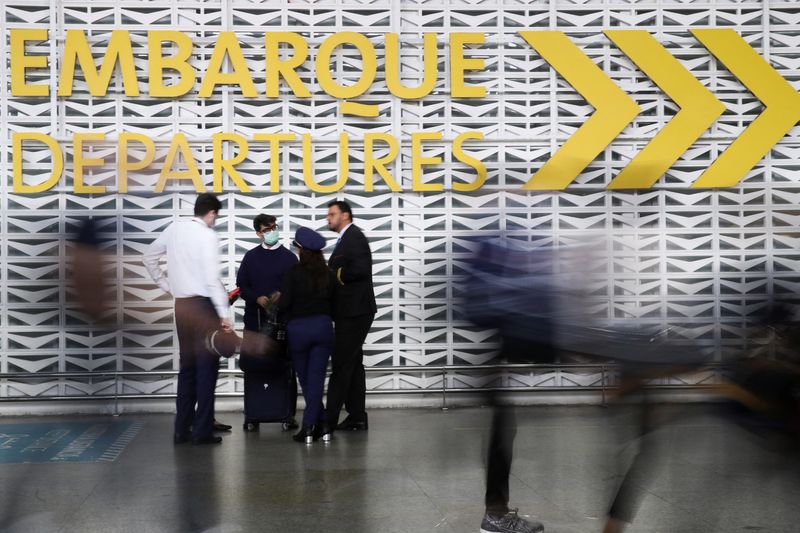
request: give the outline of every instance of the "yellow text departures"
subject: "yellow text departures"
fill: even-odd
[[[256,133],[250,140],[236,133],[217,133],[212,138],[213,192],[223,192],[225,175],[239,192],[253,192],[236,167],[246,160],[252,144],[259,143],[271,154],[263,172],[263,184],[269,184],[270,192],[281,192],[280,170],[282,143],[300,143],[302,147],[303,180],[312,192],[331,193],[342,189],[347,183],[350,172],[350,139],[347,133],[340,134],[338,150],[338,180],[334,183],[319,183],[314,179],[313,142],[310,134],[297,135],[292,133]],[[116,161],[87,156],[85,144],[94,142],[105,148],[114,141],[107,140],[104,133],[75,133],[72,138],[73,154],[72,192],[79,194],[127,193],[130,174],[153,165],[156,156],[155,141],[144,134],[124,132],[117,139]],[[37,132],[13,132],[12,136],[13,178],[13,193],[32,194],[50,190],[60,182],[65,166],[65,154],[60,144],[50,135]],[[401,140],[387,133],[367,133],[363,140],[364,192],[374,192],[377,174],[392,192],[404,191],[400,177],[392,174],[392,168],[400,153]],[[154,192],[164,192],[170,184],[190,183],[197,192],[206,192],[206,187],[188,138],[183,133],[176,133],[172,138],[155,186]],[[424,169],[442,163],[442,157],[425,156],[425,152],[433,150],[431,144],[442,145],[442,133],[416,132],[410,135],[411,152],[406,160],[411,162],[411,192],[444,191],[445,184],[423,180]],[[466,152],[463,146],[466,141],[484,140],[481,132],[469,131],[456,136],[451,145],[452,161],[475,170],[475,179],[469,183],[454,182],[451,189],[462,192],[477,190],[486,182],[487,170],[483,163]],[[45,148],[50,154],[49,175],[34,184],[24,178],[23,149],[31,150],[35,148],[38,155]],[[117,184],[88,185],[83,182],[86,167],[102,167],[116,164]],[[130,157],[133,150],[144,154],[140,157]]]

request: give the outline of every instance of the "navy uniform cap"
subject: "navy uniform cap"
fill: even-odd
[[[299,227],[295,234],[294,243],[300,247],[315,251],[320,251],[326,246],[326,239],[319,233],[307,227]]]

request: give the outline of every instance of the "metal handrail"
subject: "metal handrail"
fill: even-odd
[[[542,369],[612,369],[618,367],[617,363],[610,362],[608,363],[544,363],[464,365],[437,365],[415,366],[381,366],[365,367],[366,373],[381,372],[428,372],[487,370]],[[48,372],[37,373],[21,372],[0,373],[0,379],[27,378],[27,379],[40,378],[86,377],[107,376],[151,376],[178,375],[178,370],[154,370],[152,371],[82,371]],[[709,362],[697,368],[722,368],[730,366],[726,363],[718,362]],[[245,373],[239,369],[220,369],[218,373],[238,375]]]
[[[616,369],[618,364],[611,363],[568,363],[564,364],[552,363],[463,365],[408,366],[382,366],[365,368],[366,373],[389,372],[437,373],[442,374],[442,383],[440,391],[442,395],[442,410],[447,410],[447,393],[488,392],[532,392],[545,390],[555,392],[601,391],[601,403],[606,404],[607,372]],[[600,385],[535,387],[487,387],[481,388],[447,387],[447,375],[451,372],[476,371],[480,370],[493,371],[524,370],[523,369],[537,370],[590,369],[599,370],[601,374]],[[175,398],[175,394],[119,394],[119,378],[139,376],[177,376],[178,370],[163,370],[161,371],[81,371],[30,373],[22,372],[0,373],[0,380],[15,380],[81,378],[113,378],[115,394],[76,396],[55,395],[30,397],[24,396],[0,397],[0,401],[61,401],[84,400],[114,400],[114,416],[119,414],[118,403],[120,399],[164,399]],[[379,389],[366,391],[369,395],[388,394],[422,394],[434,392],[439,389],[394,389],[386,390]],[[711,387],[707,385],[688,385],[662,384],[653,386],[660,389],[702,389]],[[218,372],[222,375],[240,376],[245,373],[239,369],[222,369]],[[220,392],[215,394],[220,397],[242,397],[242,392]],[[723,368],[728,365],[722,363],[708,363],[700,368]]]

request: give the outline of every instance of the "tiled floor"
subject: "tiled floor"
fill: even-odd
[[[123,416],[144,423],[140,432],[114,462],[0,465],[0,532],[287,532],[398,533],[477,532],[483,510],[484,462],[490,410],[476,408],[449,410],[371,410],[370,433],[337,434],[332,444],[299,445],[277,427],[263,424],[258,434],[242,433],[240,414],[220,413],[219,418],[235,427],[220,446],[172,445],[170,415]],[[800,530],[800,472],[797,457],[766,445],[707,406],[672,406],[654,441],[656,450],[641,486],[642,501],[635,520],[627,531],[654,533],[794,532]],[[596,407],[524,407],[517,410],[519,424],[511,482],[511,504],[545,524],[545,532],[564,533],[600,532],[609,503],[635,444],[635,418],[628,407],[621,410]],[[37,419],[5,417],[0,423],[25,423]],[[103,420],[99,417],[77,417],[73,420]]]

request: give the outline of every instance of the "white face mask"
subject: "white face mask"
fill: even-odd
[[[275,229],[263,235],[263,239],[266,245],[271,246],[275,245],[280,239],[279,232],[277,229]]]

